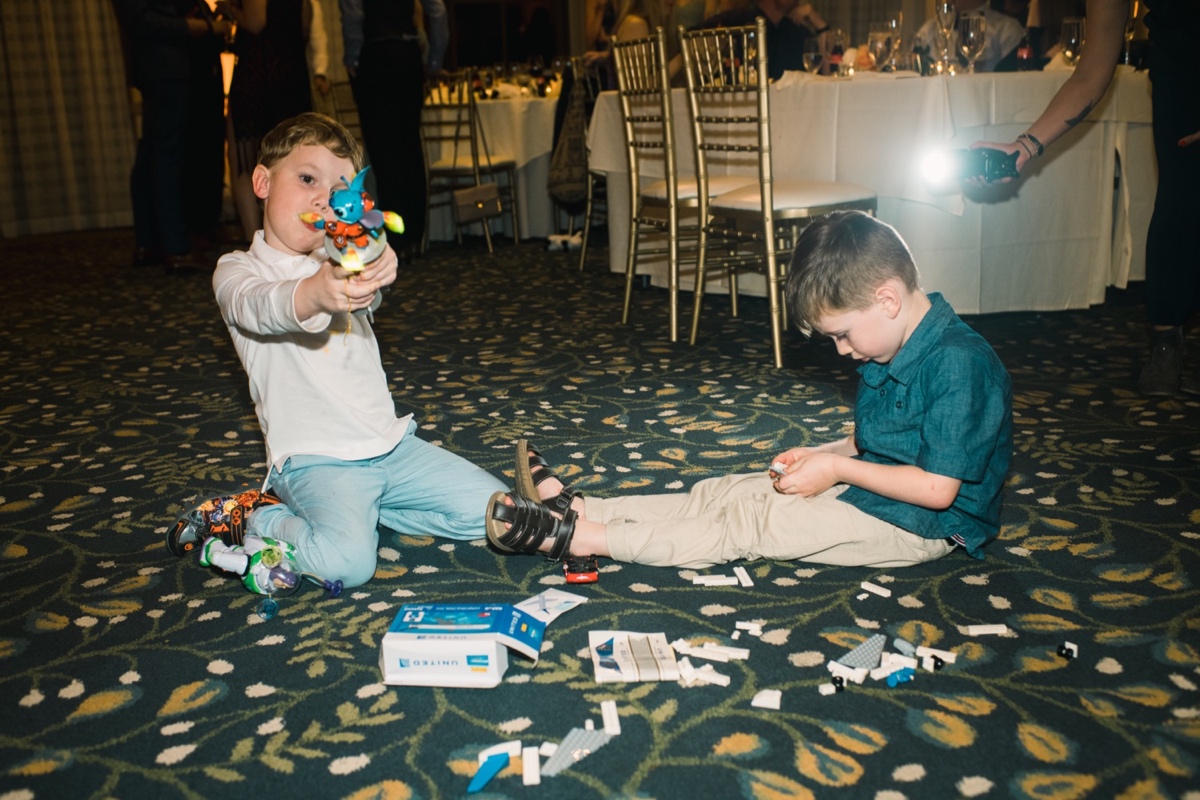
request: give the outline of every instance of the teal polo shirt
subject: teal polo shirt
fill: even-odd
[[[961,480],[962,484],[955,502],[945,510],[933,510],[888,498],[851,485],[839,498],[872,515],[925,538],[952,538],[973,557],[983,559],[982,548],[999,534],[1002,490],[1013,452],[1011,378],[988,342],[962,321],[938,292],[929,294],[932,306],[890,364],[870,362],[859,367],[860,379],[855,408],[855,440],[863,461],[894,465],[916,465],[925,471]]]

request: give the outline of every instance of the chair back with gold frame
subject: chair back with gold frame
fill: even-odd
[[[858,209],[874,213],[877,200],[873,189],[851,183],[797,179],[775,180],[772,160],[768,60],[764,21],[760,16],[753,25],[680,32],[696,151],[700,224],[691,341],[694,345],[698,334],[707,264],[715,245],[721,245],[719,264],[728,273],[733,316],[737,315],[737,272],[749,269],[765,271],[774,364],[782,368],[782,333],[786,320],[781,291],[786,265],[797,233],[809,219],[839,209]],[[752,181],[739,188],[712,196],[711,183],[730,174],[741,174]]]
[[[678,242],[679,214],[676,155],[670,86],[664,29],[659,26],[651,37],[626,41],[614,40],[611,49],[616,74],[627,156],[630,203],[629,238],[622,324],[628,321],[637,265],[640,259],[666,257],[668,266],[669,318],[670,341],[677,341],[679,276]],[[662,173],[663,179],[644,186],[641,177],[649,171]]]

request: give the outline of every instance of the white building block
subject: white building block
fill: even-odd
[[[521,753],[523,773],[523,784],[527,786],[540,784],[540,770],[539,747],[531,746],[523,748]]]
[[[885,598],[890,598],[892,594],[890,590],[867,581],[863,581],[860,585],[861,588],[867,591]]]
[[[758,692],[750,702],[753,707],[777,710],[781,708],[781,700],[782,694],[781,690],[773,689],[765,689]]]

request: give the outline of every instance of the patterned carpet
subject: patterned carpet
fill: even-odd
[[[407,602],[515,602],[562,583],[561,571],[535,558],[503,558],[483,546],[386,535],[375,581],[333,600],[313,586],[280,602],[279,616],[265,623],[253,611],[258,600],[231,579],[165,552],[163,530],[195,494],[261,481],[263,449],[243,377],[204,277],[180,278],[127,268],[128,230],[4,241],[0,371],[0,579],[0,798],[223,797],[435,798],[464,796],[481,750],[509,739],[557,743],[615,698],[623,733],[541,786],[523,786],[518,758],[478,796],[493,798],[1149,798],[1200,798],[1200,469],[1200,401],[1183,397],[1147,400],[1132,390],[1144,338],[1136,292],[1118,292],[1092,311],[994,315],[970,320],[994,345],[1015,379],[1016,451],[1000,538],[980,563],[959,553],[919,569],[872,571],[769,562],[747,564],[754,587],[693,587],[689,572],[607,563],[586,604],[553,621],[538,665],[515,657],[501,686],[488,690],[387,687],[379,680],[378,643],[399,606]],[[729,319],[724,298],[711,297],[699,346],[666,343],[662,290],[639,291],[632,326],[619,326],[621,279],[602,270],[603,251],[580,276],[572,255],[501,244],[494,257],[474,246],[440,249],[405,271],[376,320],[398,407],[417,412],[423,436],[510,478],[513,440],[528,435],[581,489],[596,494],[682,490],[704,476],[764,467],[786,446],[838,437],[848,422],[855,375],[827,344],[789,334],[786,369],[772,370],[763,303],[747,300],[740,320]],[[749,659],[715,665],[731,684],[686,688],[676,683],[595,684],[586,648],[590,630],[631,630],[729,644],[736,621],[759,621],[764,635],[740,637]],[[826,664],[877,632],[956,653],[956,662],[892,688],[874,680],[825,697]],[[752,708],[750,698],[765,688],[782,690],[780,711]],[[965,625],[1006,623],[1009,636],[969,636]],[[858,600],[864,579],[892,590]],[[1079,645],[1077,659],[1056,654],[1065,640]]]

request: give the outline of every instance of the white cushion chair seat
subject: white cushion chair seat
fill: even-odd
[[[757,192],[757,182],[748,183],[747,176],[726,175],[709,178],[709,196],[713,197],[734,191],[745,187],[753,192]],[[680,202],[690,201],[687,205],[694,205],[698,197],[698,182],[693,178],[686,178],[677,181],[677,197]],[[667,184],[664,179],[650,184],[643,188],[641,193],[644,198],[665,203],[667,199]]]
[[[843,207],[860,202],[868,204],[873,208],[877,198],[876,193],[868,187],[852,183],[813,180],[792,179],[773,182],[772,189],[776,217],[787,218],[797,211],[799,216],[812,216],[821,214],[824,207]],[[760,190],[757,184],[752,184],[715,196],[710,203],[710,212],[719,217],[725,212],[737,212],[761,214],[762,202]]]

